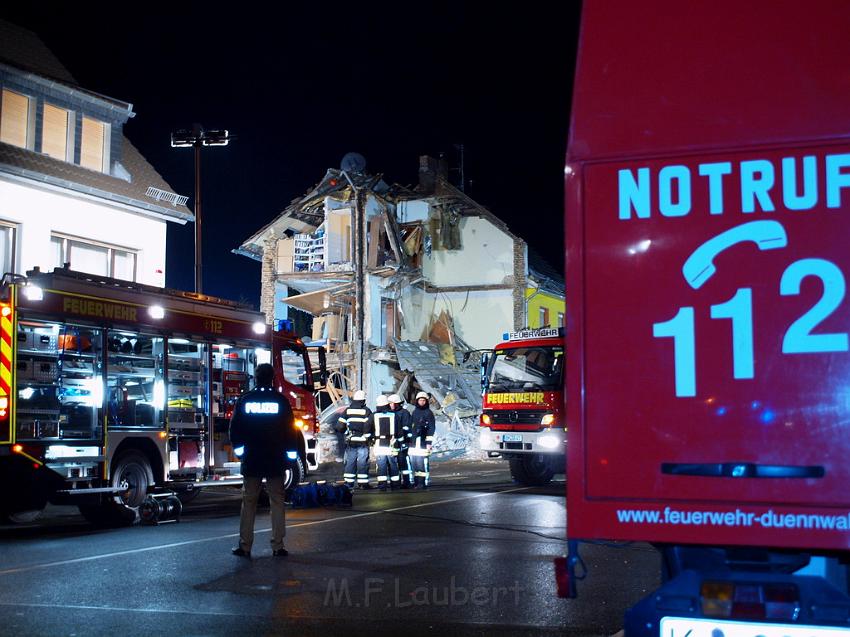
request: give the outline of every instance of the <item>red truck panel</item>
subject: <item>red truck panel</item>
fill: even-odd
[[[818,1],[802,9],[790,3],[653,3],[651,15],[638,3],[585,1],[566,181],[568,325],[567,352],[568,466],[569,537],[846,549],[850,544],[850,315],[846,281],[850,274],[850,142],[842,141],[850,130],[850,75],[840,67],[850,52],[850,4]]]

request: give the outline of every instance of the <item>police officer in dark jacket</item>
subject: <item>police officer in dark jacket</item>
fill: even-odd
[[[239,545],[231,551],[235,556],[250,557],[254,536],[254,524],[258,498],[264,477],[270,501],[272,530],[271,544],[274,556],[284,557],[288,554],[284,547],[285,525],[284,498],[284,477],[287,461],[287,454],[298,451],[298,433],[293,424],[293,415],[286,397],[274,389],[274,370],[270,364],[260,364],[255,371],[256,388],[241,396],[234,408],[230,426],[230,438],[237,455],[241,446],[241,471],[243,476],[242,501]]]
[[[412,485],[412,470],[410,460],[408,456],[408,448],[412,438],[411,423],[410,413],[403,406],[403,400],[399,394],[391,394],[388,399],[390,410],[395,416],[395,424],[397,431],[396,445],[398,449],[397,462],[400,474],[402,489],[409,489]]]
[[[430,457],[435,431],[435,417],[429,406],[429,398],[427,393],[421,391],[416,394],[415,407],[411,415],[411,427],[413,436],[409,451],[414,473],[414,488],[428,489],[430,481]]]
[[[364,390],[357,390],[353,394],[351,403],[338,419],[337,432],[344,432],[346,446],[344,460],[344,481],[351,489],[355,488],[355,479],[357,487],[364,489],[369,489],[368,465],[369,461],[369,450],[372,437],[371,412],[365,403],[366,396]]]

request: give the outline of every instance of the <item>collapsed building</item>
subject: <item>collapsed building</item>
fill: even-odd
[[[520,329],[550,318],[552,326],[563,326],[563,279],[539,260],[530,266],[528,245],[497,217],[449,182],[445,164],[428,156],[420,157],[419,182],[414,188],[386,184],[380,175],[367,175],[362,157],[347,155],[341,169],[329,169],[318,184],[241,244],[236,252],[261,262],[261,309],[270,320],[292,319],[291,307],[312,316],[312,327],[303,340],[326,347],[330,376],[322,392],[323,421],[329,421],[355,388],[365,389],[370,406],[379,394],[399,393],[406,401],[420,389],[430,393],[437,420],[435,451],[460,453],[476,449],[476,422],[481,409],[480,352],[493,347],[506,331]],[[542,309],[530,317],[528,309],[531,298]],[[328,435],[326,444],[332,448],[335,438]]]

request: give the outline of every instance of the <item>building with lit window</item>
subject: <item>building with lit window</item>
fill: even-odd
[[[83,88],[34,33],[0,20],[0,266],[3,272],[22,273],[37,266],[45,271],[68,263],[73,270],[164,287],[167,222],[184,224],[194,219],[184,196],[178,196],[123,134],[123,127],[135,115],[130,104]]]

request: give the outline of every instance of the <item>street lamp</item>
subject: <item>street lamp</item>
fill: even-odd
[[[196,123],[191,130],[181,129],[171,134],[171,147],[192,147],[196,150],[194,154],[195,176],[195,195],[194,204],[195,226],[195,293],[202,294],[202,261],[201,236],[202,224],[201,201],[200,168],[200,149],[205,146],[226,146],[233,137],[228,130],[204,130],[202,126]]]

